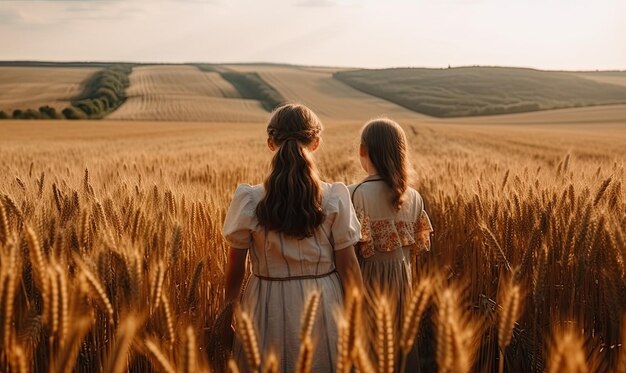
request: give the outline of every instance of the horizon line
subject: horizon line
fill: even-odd
[[[299,67],[312,68],[335,68],[346,69],[369,70],[408,69],[422,69],[443,70],[461,68],[503,68],[526,69],[542,71],[555,72],[626,72],[626,67],[622,69],[546,69],[538,67],[505,65],[483,65],[479,64],[457,65],[449,65],[440,67],[430,66],[409,65],[401,66],[369,67],[330,65],[317,65],[299,64],[283,62],[264,62],[260,61],[250,62],[199,62],[195,61],[179,62],[120,61],[92,60],[48,60],[26,59],[24,60],[0,60],[0,65],[25,63],[26,64],[34,64],[38,63],[43,64],[124,64],[143,65],[147,66],[154,65],[198,65],[202,64],[213,65],[269,65]]]

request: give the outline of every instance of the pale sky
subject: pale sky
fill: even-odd
[[[295,0],[0,0],[0,60],[179,62],[273,62],[314,65],[365,67],[388,67],[405,66],[440,67],[470,65],[496,65],[575,70],[626,69],[626,0]]]

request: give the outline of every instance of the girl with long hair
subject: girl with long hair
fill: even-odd
[[[396,313],[395,337],[399,336],[405,306],[410,296],[412,279],[411,256],[430,250],[430,234],[433,230],[424,206],[424,201],[418,192],[409,186],[409,170],[408,147],[404,131],[395,121],[385,118],[370,121],[362,127],[359,154],[362,167],[368,175],[364,180],[349,187],[353,204],[361,225],[361,238],[356,246],[366,292],[366,299],[370,305],[368,314],[373,318],[373,309],[377,300],[384,296],[394,305]]]
[[[267,145],[274,153],[270,173],[263,185],[240,184],[235,192],[224,222],[223,235],[230,247],[226,275],[226,304],[237,304],[249,315],[256,333],[261,355],[261,367],[269,353],[275,353],[282,372],[294,372],[300,348],[300,326],[304,305],[312,291],[318,291],[320,300],[312,330],[311,340],[314,344],[313,371],[333,371],[336,363],[337,327],[335,316],[342,303],[344,288],[353,283],[360,287],[361,277],[354,246],[359,240],[360,226],[350,200],[348,189],[343,183],[328,184],[320,180],[312,155],[321,143],[322,124],[315,114],[303,105],[288,104],[277,108],[273,113],[267,127]],[[242,371],[250,371],[241,344],[241,332],[237,329],[233,349],[234,357]],[[245,264],[249,253],[252,275],[239,298],[245,274]]]

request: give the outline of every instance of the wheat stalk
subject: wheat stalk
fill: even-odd
[[[264,373],[277,373],[280,371],[279,368],[279,362],[276,355],[274,351],[271,351],[266,358],[262,371]]]
[[[9,238],[9,225],[6,212],[3,204],[0,200],[0,246],[2,246],[6,245]]]
[[[128,370],[128,359],[129,351],[136,334],[140,327],[140,321],[136,316],[130,315],[125,317],[116,330],[116,336],[112,348],[109,353],[103,369],[104,372],[119,373]]]
[[[430,279],[422,279],[413,290],[413,294],[409,303],[407,311],[405,315],[402,329],[401,346],[404,352],[408,353],[413,346],[417,335],[422,316],[430,302],[432,292],[431,288],[433,285]]]
[[[232,359],[230,359],[227,366],[228,369],[226,370],[230,373],[239,373],[240,371],[238,367],[236,362]]]
[[[391,311],[388,299],[384,296],[382,296],[377,300],[376,309],[376,328],[377,334],[376,345],[376,349],[378,361],[378,372],[389,373],[393,372],[394,368],[394,348],[393,327],[394,323],[392,319]]]
[[[47,301],[47,305],[49,313],[49,319],[51,331],[51,339],[57,334],[59,327],[59,323],[60,317],[59,313],[60,297],[59,282],[57,277],[58,275],[54,267],[48,267],[48,274],[47,278],[49,279],[51,291],[50,292],[50,297]]]
[[[37,285],[41,292],[43,299],[47,299],[49,288],[44,257],[38,237],[31,227],[26,227],[26,237],[29,249],[29,254],[33,276]]]
[[[67,278],[60,265],[56,264],[55,269],[57,273],[58,286],[59,290],[58,292],[59,300],[59,339],[63,344],[68,334],[69,326],[69,295]]]
[[[174,228],[170,252],[170,263],[176,264],[181,254],[182,248],[182,228],[177,224]]]
[[[146,354],[149,359],[157,366],[159,371],[170,373],[175,373],[175,370],[170,362],[154,340],[149,339],[144,342],[145,348],[147,352]]]
[[[401,371],[404,372],[406,368],[407,360],[412,347],[415,345],[416,339],[423,314],[428,306],[432,295],[432,281],[428,278],[423,278],[413,290],[412,296],[408,304],[407,310],[405,314],[401,331],[401,335],[400,346],[402,350],[402,354]],[[416,369],[419,370],[419,365]]]
[[[198,285],[202,276],[202,271],[204,267],[204,260],[200,260],[196,265],[193,274],[187,298],[187,305],[190,309],[195,302]]]
[[[90,316],[84,316],[77,319],[72,325],[65,343],[53,360],[52,366],[54,367],[53,371],[55,372],[68,373],[73,371],[76,363],[76,359],[78,355],[81,344],[85,336],[92,326],[93,318]]]
[[[359,341],[357,348],[355,362],[355,366],[358,372],[367,373],[375,373],[376,369],[369,357],[365,349]]]
[[[320,294],[317,290],[310,293],[308,298],[305,304],[304,311],[302,314],[300,334],[300,342],[303,343],[307,338],[311,336],[316,316],[320,301]]]
[[[482,230],[484,234],[488,244],[495,252],[498,258],[504,265],[509,272],[511,271],[511,267],[510,263],[497,239],[491,230],[486,226],[481,226],[481,230]]]
[[[151,286],[151,295],[150,299],[151,301],[150,306],[151,304],[151,313],[155,312],[160,304],[161,298],[161,294],[163,290],[163,284],[165,276],[165,268],[164,264],[161,260],[157,267],[157,271],[154,277],[154,281]]]
[[[351,362],[355,359],[357,342],[359,339],[359,332],[362,321],[362,300],[363,298],[359,287],[353,286],[348,300],[346,313],[347,317],[348,326],[346,340],[346,347],[350,362]]]
[[[598,204],[604,195],[608,187],[612,180],[611,176],[603,181],[595,196],[593,203],[594,206],[598,205]]]
[[[505,349],[509,344],[511,340],[514,325],[518,318],[520,310],[521,292],[519,285],[512,285],[506,288],[503,291],[501,306],[502,305],[501,313],[498,324],[498,341],[501,349]]]
[[[521,307],[521,290],[519,285],[508,282],[510,283],[501,290],[501,311],[498,324],[498,342],[500,349],[500,366],[499,371],[502,373],[504,370],[504,352],[511,340],[514,326],[520,315]]]
[[[2,292],[0,295],[0,305],[2,309],[0,320],[2,320],[2,339],[4,348],[8,348],[13,337],[13,319],[15,308],[15,297],[18,283],[17,280],[17,275],[19,270],[17,260],[17,249],[15,244],[11,243],[9,250],[9,261],[6,272],[0,279],[3,283]]]
[[[186,341],[183,356],[183,373],[190,373],[195,372],[197,367],[196,344],[196,337],[192,327],[188,326],[186,330]]]
[[[14,343],[11,348],[11,356],[10,363],[12,371],[17,372],[24,373],[28,373],[30,370],[27,363],[26,359],[26,355],[24,349],[19,345]]]
[[[548,363],[547,373],[575,372],[580,373],[588,371],[583,342],[579,336],[571,329],[557,330],[554,334],[552,343],[549,349],[549,354],[550,358]]]
[[[237,320],[237,325],[241,335],[244,349],[249,367],[253,371],[259,370],[261,356],[254,326],[250,318],[246,312],[239,310]]]
[[[349,328],[347,320],[344,318],[340,318],[337,323],[338,333],[338,339],[337,346],[338,350],[337,355],[337,364],[336,368],[337,372],[342,373],[346,373],[350,371],[351,365],[350,356],[348,346],[348,330]]]
[[[174,323],[173,319],[173,315],[168,297],[166,295],[164,291],[162,294],[162,299],[165,318],[166,322],[167,330],[167,334],[170,345],[173,345],[175,342]]]
[[[453,324],[455,321],[453,314],[454,310],[453,309],[453,294],[449,289],[445,289],[439,296],[436,323],[436,358],[439,372],[448,372],[452,371],[453,362],[454,340],[454,335]]]
[[[297,361],[295,372],[300,373],[310,373],[312,368],[313,358],[313,350],[314,352],[313,344],[311,340],[310,336],[306,336],[304,341],[301,344],[299,355]]]
[[[112,304],[109,299],[104,289],[101,284],[89,270],[83,265],[82,272],[82,278],[84,278],[84,283],[87,284],[88,294],[91,294],[98,302],[106,313],[111,323],[114,319],[114,310]]]

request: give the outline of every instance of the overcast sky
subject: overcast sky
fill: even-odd
[[[626,0],[299,0],[0,0],[0,60],[83,60],[157,62],[278,62],[299,64],[361,67],[493,65],[520,66],[553,69],[626,69]]]

